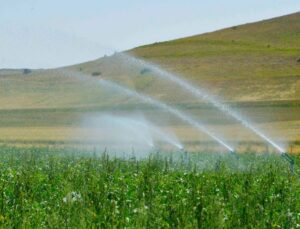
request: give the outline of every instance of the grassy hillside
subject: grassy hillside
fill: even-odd
[[[228,102],[239,111],[248,115],[263,128],[268,130],[282,141],[296,143],[300,141],[300,12],[291,15],[244,25],[236,26],[218,31],[176,40],[148,45],[129,50],[125,53],[144,59],[182,76],[194,84],[207,90]],[[15,141],[62,141],[66,140],[74,128],[77,128],[81,117],[88,112],[96,113],[105,110],[117,109],[121,105],[123,111],[146,109],[144,105],[117,92],[102,88],[88,80],[84,81],[64,76],[58,72],[72,69],[95,79],[105,77],[123,84],[166,102],[185,109],[227,135],[232,140],[258,140],[244,131],[240,132],[240,126],[208,106],[200,103],[179,88],[166,81],[160,80],[150,71],[141,67],[134,67],[121,60],[118,55],[114,55],[89,62],[55,70],[36,70],[26,74],[21,70],[0,70],[0,137],[0,142]],[[158,115],[161,120],[160,124],[166,123],[185,141],[197,141],[199,137],[193,129],[167,117],[162,117],[159,111],[154,110],[150,111],[146,111],[150,119],[157,119]],[[207,140],[202,135],[201,140]]]
[[[191,37],[135,49],[134,52],[136,55],[151,59],[156,59],[173,70],[181,73],[185,76],[201,85],[201,82],[211,87],[216,93],[229,99],[238,100],[287,100],[300,98],[300,51],[300,13],[264,21],[230,28],[219,31],[198,36]]]
[[[275,100],[300,100],[300,13],[255,23],[238,26],[206,34],[165,42],[139,47],[129,51],[129,53],[158,64],[171,71],[181,74],[186,78],[201,86],[210,90],[215,94],[219,95],[229,100],[240,101]],[[83,64],[75,67],[91,71],[95,71],[101,69],[104,75],[119,74],[123,72],[116,73],[116,69],[107,68],[107,59],[101,59],[96,61]],[[144,90],[157,95],[157,89],[161,89],[160,83],[153,80]],[[163,96],[168,100],[168,92]],[[141,82],[136,82],[137,88]]]

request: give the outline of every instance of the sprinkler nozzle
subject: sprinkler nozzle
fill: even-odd
[[[186,151],[184,147],[179,147],[179,150],[182,151]]]

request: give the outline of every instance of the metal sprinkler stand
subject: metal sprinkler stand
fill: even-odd
[[[291,173],[294,174],[295,174],[294,168],[295,162],[293,158],[287,153],[282,153],[281,155],[288,163],[289,161]]]
[[[238,159],[240,158],[236,151],[230,151],[230,155],[234,156],[237,160]]]
[[[183,149],[184,157],[184,163],[187,164],[190,162],[190,155],[189,157],[188,151],[187,151]]]

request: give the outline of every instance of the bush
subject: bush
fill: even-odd
[[[31,73],[32,71],[29,69],[25,69],[22,71],[24,72],[22,73],[26,75]]]
[[[101,74],[101,72],[94,72],[93,71],[92,76],[97,77],[95,76],[100,76]]]

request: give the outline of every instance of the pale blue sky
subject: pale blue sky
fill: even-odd
[[[129,0],[125,1],[115,0],[0,0],[0,68],[44,68],[68,65],[98,58],[114,51],[119,51],[145,44],[178,38],[215,30],[226,27],[278,16],[300,11],[300,0],[294,0],[184,0],[151,0],[147,1],[137,0]]]

